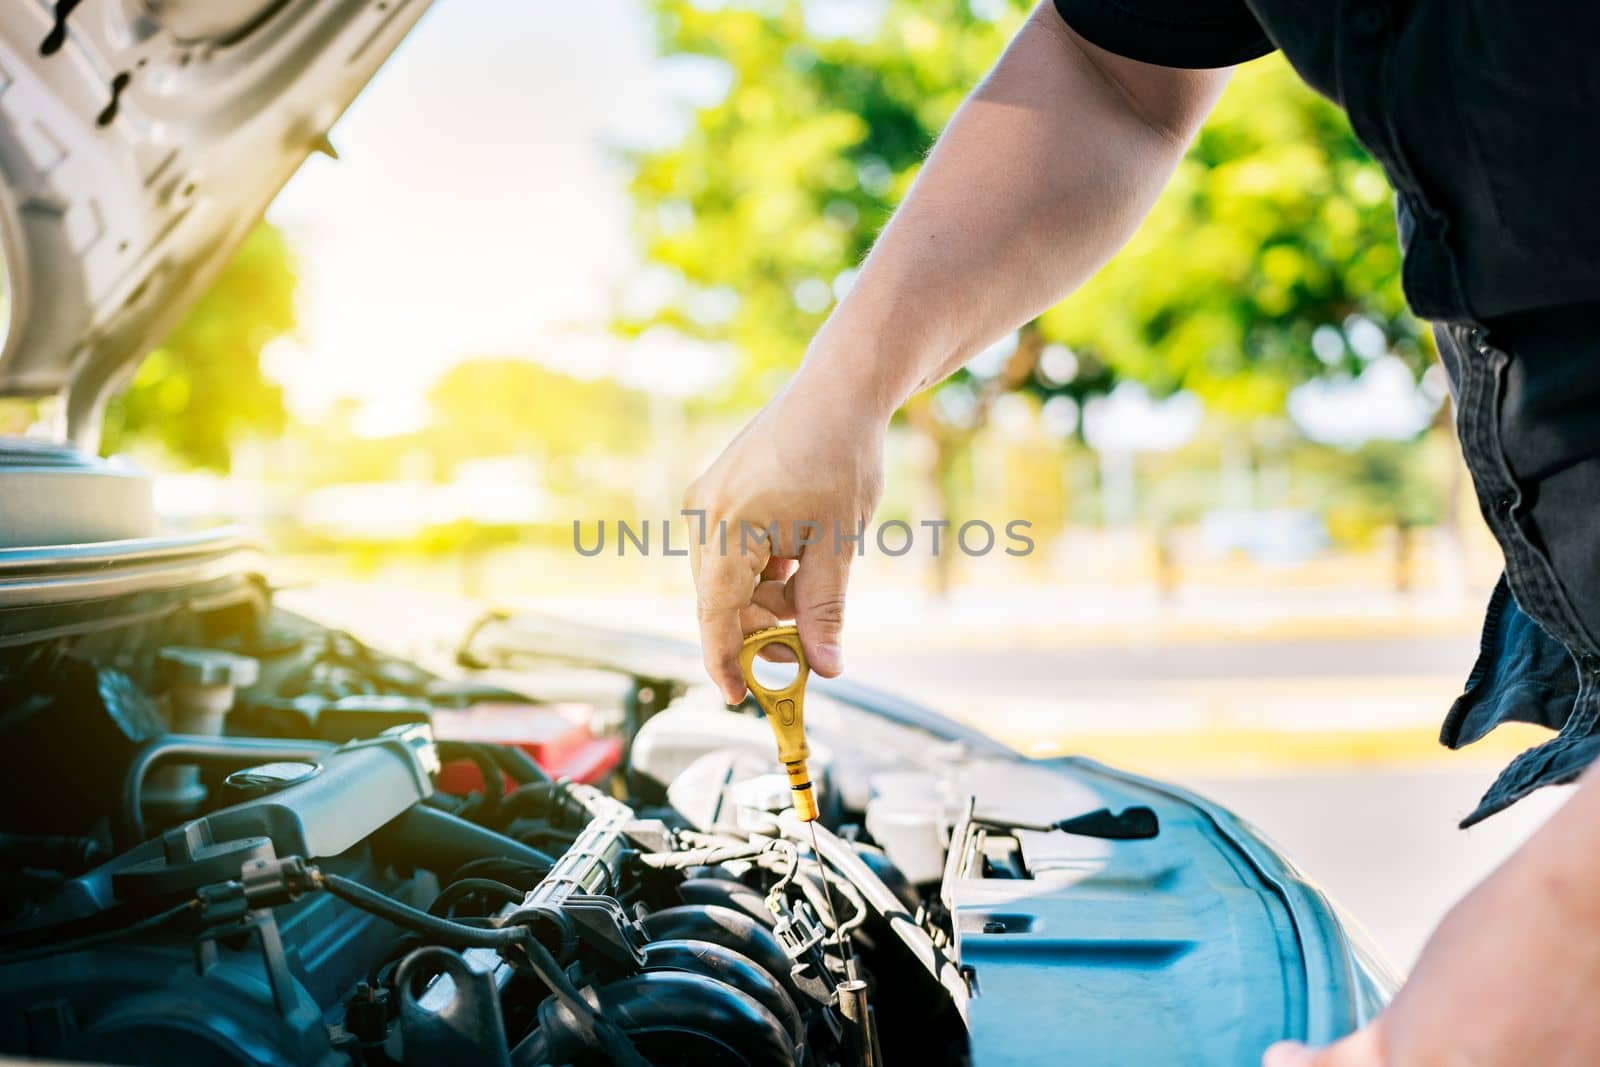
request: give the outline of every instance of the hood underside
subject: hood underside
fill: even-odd
[[[428,6],[424,0],[18,0],[0,7],[0,223],[8,280],[6,337],[0,353],[0,396],[65,395],[68,432],[82,448],[95,448],[103,402],[179,321],[258,221],[269,202],[311,151],[327,147],[328,130]]]

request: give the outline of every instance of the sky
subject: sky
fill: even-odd
[[[269,209],[269,218],[285,230],[297,255],[301,278],[299,335],[268,353],[267,370],[284,384],[295,411],[313,416],[340,395],[364,402],[363,426],[373,434],[404,429],[422,420],[425,389],[451,362],[471,356],[535,353],[557,365],[577,363],[598,374],[612,356],[595,344],[617,290],[636,270],[619,147],[670,137],[683,113],[671,70],[653,60],[649,22],[635,0],[586,0],[581,4],[530,3],[525,0],[439,0],[332,131],[339,161],[313,156]]]

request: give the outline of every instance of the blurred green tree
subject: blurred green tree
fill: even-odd
[[[608,473],[637,471],[637,457],[652,444],[651,397],[608,378],[578,379],[526,358],[479,356],[452,365],[434,382],[427,395],[428,423],[403,433],[379,437],[366,436],[359,428],[361,403],[353,397],[340,398],[320,418],[295,425],[291,436],[300,452],[317,460],[305,463],[308,483],[321,486],[350,482],[451,480],[461,462],[479,459],[526,459],[551,490],[585,495],[598,490],[590,476],[598,466]]]
[[[691,0],[653,0],[660,48],[669,57],[724,72],[730,85],[722,99],[699,108],[676,144],[638,155],[631,187],[648,259],[670,270],[682,284],[663,308],[619,323],[625,332],[664,323],[695,336],[732,341],[744,356],[737,375],[714,403],[741,409],[761,402],[794,364],[898,200],[903,196],[935,135],[1020,22],[1021,8],[1005,3],[994,17],[978,16],[965,0],[892,0],[870,35],[831,34],[816,10],[842,6],[788,2],[702,5]],[[730,294],[730,301],[703,299],[709,293]]]
[[[1323,375],[1359,372],[1363,363],[1387,351],[1402,357],[1419,376],[1432,355],[1423,331],[1404,308],[1391,196],[1380,166],[1360,147],[1341,111],[1302,85],[1287,64],[1276,56],[1241,67],[1144,225],[1106,268],[1040,320],[1040,329],[1090,361],[1102,362],[1118,376],[1138,380],[1159,395],[1181,388],[1196,391],[1213,411],[1238,417],[1281,413],[1292,387]]]
[[[1359,547],[1371,546],[1381,534],[1392,538],[1392,590],[1401,594],[1414,587],[1415,532],[1420,528],[1436,525],[1447,519],[1448,495],[1437,491],[1450,475],[1440,467],[1460,465],[1449,434],[1433,433],[1427,443],[1434,447],[1418,447],[1412,442],[1376,439],[1347,450],[1313,445],[1301,448],[1297,457],[1303,490],[1309,488],[1326,516],[1329,532],[1336,542]],[[1447,522],[1444,528],[1451,537],[1456,533]]]
[[[433,419],[421,438],[441,472],[465,459],[519,455],[536,457],[545,465],[547,479],[559,492],[583,490],[585,464],[638,454],[650,440],[649,396],[606,377],[579,380],[526,358],[474,358],[446,370],[428,394]]]
[[[1021,331],[1012,348],[979,360],[906,408],[901,416],[930,439],[928,485],[949,515],[953,468],[997,396],[1014,389],[1083,399],[1129,377],[1157,395],[1192,389],[1215,414],[1243,418],[1282,412],[1289,389],[1309,378],[1356,369],[1374,346],[1398,353],[1420,373],[1428,344],[1403,307],[1390,194],[1380,167],[1361,148],[1339,110],[1301,84],[1280,56],[1243,66],[1146,223],[1127,247],[1088,285]],[[789,0],[705,4],[692,0],[652,0],[660,50],[672,61],[721,73],[728,91],[697,108],[680,139],[638,156],[631,187],[646,255],[676,279],[675,294],[660,307],[619,321],[625,334],[663,323],[700,337],[733,342],[744,357],[732,382],[707,403],[741,410],[762,401],[795,364],[954,109],[991,64],[1027,12],[1018,0],[886,0],[876,21],[843,27],[828,17],[842,6]],[[1054,344],[1069,346],[1064,359],[1039,360]]]
[[[263,377],[260,358],[265,346],[294,328],[296,280],[293,257],[280,230],[262,222],[171,336],[147,356],[128,388],[110,402],[104,424],[103,449],[108,455],[138,444],[154,444],[181,465],[227,472],[233,445],[244,436],[277,434],[283,429],[287,416],[280,387]]]

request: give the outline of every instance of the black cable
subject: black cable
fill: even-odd
[[[129,936],[154,929],[181,917],[198,907],[196,901],[190,900],[131,924],[65,941],[58,941],[14,952],[0,954],[0,966],[15,964],[90,948]]]
[[[526,893],[539,883],[549,872],[550,868],[537,866],[510,857],[492,856],[468,861],[453,871],[451,882],[470,877],[484,877],[511,884]]]
[[[508,948],[528,939],[529,935],[524,927],[483,928],[439,917],[403,903],[340,875],[324,872],[322,876],[323,885],[332,894],[349,903],[398,925],[448,945],[463,947]]]
[[[584,998],[549,951],[523,926],[481,928],[428,914],[342,876],[323,872],[322,883],[327,890],[347,902],[404,927],[448,944],[499,949],[521,948],[531,968],[567,1008],[591,1026],[605,1053],[620,1067],[649,1067],[616,1025],[599,1014]]]
[[[552,780],[547,772],[522,749],[512,745],[496,744],[485,746],[490,749],[494,758],[511,778],[520,785],[535,784],[552,784]]]
[[[526,892],[498,880],[470,876],[454,882],[441,891],[428,908],[429,913],[441,917],[451,918],[450,909],[464,898],[475,896],[496,899],[503,903],[521,903]]]
[[[483,785],[482,797],[469,809],[459,814],[483,818],[491,817],[505,798],[505,789],[502,768],[490,746],[469,742],[442,740],[436,743],[440,760],[444,762],[460,759],[470,760],[478,769]]]
[[[549,813],[553,802],[565,793],[559,783],[545,782],[523,784],[505,796],[496,810],[493,821],[502,829],[511,825],[517,818],[525,816],[540,816]]]
[[[535,938],[530,936],[522,944],[530,967],[567,1009],[591,1027],[603,1051],[615,1067],[651,1067],[615,1023],[602,1015],[585,999],[547,948]]]

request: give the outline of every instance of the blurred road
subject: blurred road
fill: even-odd
[[[1305,738],[1323,731],[1416,731],[1424,749],[1469,672],[1476,650],[1476,639],[1464,633],[1428,633],[1417,635],[1320,635],[1166,639],[1152,636],[1079,641],[1054,647],[1024,648],[979,644],[966,648],[873,645],[848,651],[851,677],[907,694],[978,725],[1033,755],[1057,752],[1083,734],[1121,735],[1197,733],[1208,746],[1226,731],[1293,732]]]
[[[1477,649],[1473,638],[1447,634],[1424,634],[1416,636],[1301,637],[1159,642],[1139,640],[1084,644],[1047,649],[988,648],[964,649],[956,656],[950,648],[871,648],[851,660],[852,669],[897,686],[934,676],[943,683],[1013,690],[1045,684],[1059,687],[1055,695],[1069,697],[1072,686],[1110,680],[1130,682],[1193,678],[1210,679],[1248,676],[1258,678],[1357,676],[1369,678],[1444,674],[1464,681]]]

